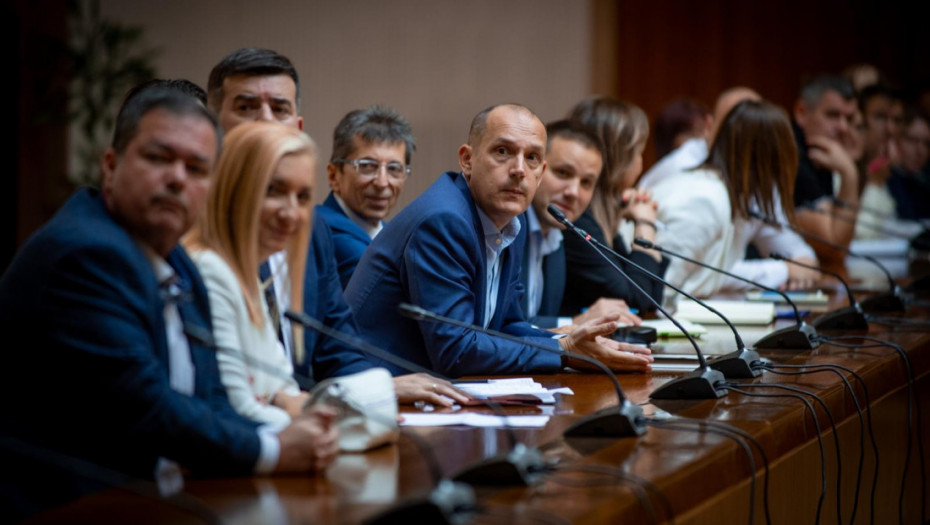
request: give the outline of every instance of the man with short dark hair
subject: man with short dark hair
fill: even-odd
[[[521,310],[519,276],[523,254],[512,244],[525,226],[519,218],[530,205],[545,168],[546,132],[542,122],[525,106],[509,104],[490,107],[474,117],[467,142],[458,151],[461,172],[446,172],[435,183],[391,221],[365,252],[346,289],[346,298],[356,314],[361,332],[393,353],[448,376],[554,372],[575,361],[569,356],[578,353],[594,357],[616,370],[647,370],[652,357],[630,353],[637,348],[601,338],[615,329],[617,317],[604,317],[577,328],[561,339],[552,339],[552,333],[530,326]],[[475,331],[423,320],[417,321],[401,317],[396,309],[400,302],[410,302],[449,317],[523,338],[557,351],[552,353]],[[403,371],[388,364],[394,374]]]
[[[303,129],[303,120],[299,113],[300,99],[299,95],[300,85],[296,69],[288,58],[269,49],[243,48],[226,55],[211,71],[208,81],[207,91],[209,107],[219,115],[220,125],[227,132],[239,123],[254,121],[273,121]]]
[[[821,75],[804,83],[794,109],[794,128],[798,149],[799,168],[795,186],[794,200],[797,207],[795,215],[798,228],[842,246],[848,246],[854,235],[854,221],[833,214],[837,208],[834,204],[833,173],[839,173],[840,185],[836,198],[855,206],[859,201],[859,186],[857,168],[842,144],[850,130],[856,111],[855,94],[851,84],[843,78],[831,75]],[[846,253],[817,242],[810,242],[822,266],[841,270]]]
[[[548,206],[553,205],[560,209],[570,221],[575,221],[589,205],[603,165],[603,148],[600,138],[586,127],[567,119],[550,123],[546,126],[547,140],[546,165],[540,184],[526,213],[527,236],[519,236],[526,241],[525,249],[521,247],[516,248],[525,253],[521,277],[525,290],[523,309],[527,317],[534,325],[544,328],[560,328],[578,325],[605,315],[619,315],[622,322],[638,324],[642,321],[631,313],[623,299],[601,298],[585,310],[572,317],[560,317],[559,313],[565,289],[565,255],[563,239],[564,226],[547,211]]]
[[[332,154],[327,170],[332,191],[322,205],[317,206],[315,210],[332,234],[342,288],[346,286],[363,253],[373,239],[383,228],[385,219],[395,204],[410,171],[410,164],[415,142],[409,122],[390,108],[373,106],[366,109],[355,110],[347,114],[335,128]]]
[[[159,88],[141,91],[127,101],[118,116],[113,141],[102,162],[103,191],[80,189],[56,215],[23,246],[0,282],[0,325],[6,333],[27,335],[33,350],[11,353],[5,367],[13,372],[2,383],[4,397],[19,400],[6,408],[4,433],[34,453],[19,454],[4,463],[8,476],[17,476],[17,512],[27,513],[74,496],[102,481],[95,467],[78,467],[69,460],[32,461],[46,456],[43,450],[137,477],[165,480],[178,466],[206,475],[237,475],[278,471],[306,471],[324,467],[335,455],[337,446],[329,410],[306,413],[278,433],[247,421],[232,411],[219,378],[214,349],[209,347],[211,325],[206,290],[191,260],[177,242],[203,210],[211,172],[219,152],[220,136],[215,117],[193,98],[176,91]],[[48,411],[66,402],[71,409]]]

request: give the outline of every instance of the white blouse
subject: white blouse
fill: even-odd
[[[290,416],[282,409],[269,404],[274,395],[282,390],[291,395],[299,395],[299,388],[293,377],[293,368],[275,332],[263,294],[261,300],[264,325],[261,329],[250,320],[244,295],[232,270],[222,257],[212,250],[203,250],[191,254],[204,280],[209,296],[214,336],[217,347],[217,358],[221,380],[226,389],[232,407],[240,414],[254,421],[279,425],[290,424]],[[258,280],[258,268],[254,276]]]

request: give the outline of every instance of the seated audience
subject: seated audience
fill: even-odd
[[[682,146],[686,141],[698,138],[706,138],[713,120],[710,112],[705,105],[693,99],[681,98],[673,101],[666,105],[655,120],[655,153],[657,159],[661,159],[668,154]]]
[[[636,190],[634,186],[642,170],[642,154],[648,135],[648,121],[642,109],[629,103],[606,98],[591,98],[577,104],[570,113],[569,118],[581,124],[598,135],[604,145],[604,165],[588,209],[578,218],[576,225],[590,234],[594,239],[609,246],[651,272],[660,275],[664,274],[668,261],[655,252],[633,246],[631,252],[618,230],[623,219],[634,222],[633,236],[655,241],[656,229],[656,206],[648,192]],[[621,275],[585,240],[576,235],[568,235],[564,239],[567,265],[566,278],[566,292],[561,308],[562,315],[573,315],[602,297],[622,299],[631,307],[643,312],[654,310],[652,302],[634,287],[628,279]],[[656,301],[661,301],[663,285],[625,263],[618,263],[628,276]]]
[[[560,339],[528,324],[520,306],[522,288],[518,282],[523,253],[514,249],[514,241],[526,225],[519,219],[529,206],[545,169],[546,131],[539,119],[526,107],[508,104],[491,107],[474,117],[466,144],[458,149],[461,172],[447,172],[387,225],[365,252],[346,289],[346,300],[355,312],[362,334],[400,356],[446,375],[540,373],[555,372],[568,365],[582,366],[570,359],[574,352],[597,358],[615,370],[648,370],[651,359],[647,350],[602,338],[617,327],[617,317],[602,317],[580,327]],[[415,320],[400,316],[397,306],[405,301],[456,320],[503,332],[555,350],[556,354],[471,329],[452,326],[425,319]],[[403,371],[392,365],[385,365],[396,373]]]
[[[668,230],[660,236],[661,245],[671,250],[771,287],[809,288],[817,277],[817,273],[784,262],[766,259],[743,259],[747,246],[752,242],[766,258],[772,251],[815,265],[814,251],[797,235],[787,229],[778,229],[748,215],[753,210],[785,222],[793,216],[793,207],[784,203],[790,203],[797,167],[797,151],[793,141],[790,124],[784,111],[768,102],[745,100],[734,107],[721,123],[705,163],[695,170],[668,177],[653,187],[654,194],[661,202]],[[750,285],[679,259],[673,259],[667,273],[668,280],[692,294],[707,297],[721,290],[746,290]]]
[[[102,159],[103,191],[80,189],[51,220],[24,245],[0,281],[0,326],[11,332],[29,333],[35,350],[11,353],[7,369],[41,371],[43,387],[34,389],[34,374],[11,374],[2,384],[5,397],[20,399],[6,408],[3,434],[37,452],[34,456],[19,454],[4,461],[4,479],[16,478],[16,494],[3,494],[17,514],[26,514],[99,487],[98,467],[140,478],[166,477],[180,467],[202,475],[227,475],[323,469],[338,451],[332,410],[320,408],[305,411],[283,430],[257,426],[232,410],[219,378],[206,290],[198,272],[178,241],[202,211],[220,145],[216,118],[192,97],[175,91],[155,88],[130,97],[118,114],[112,145]],[[48,412],[65,399],[73,409]]]
[[[797,228],[846,248],[853,238],[855,222],[842,214],[841,207],[834,202],[834,197],[854,207],[859,205],[860,182],[856,165],[843,146],[851,129],[856,111],[855,95],[851,84],[843,78],[829,75],[820,75],[804,83],[794,108],[795,136],[798,152],[798,171],[794,189]],[[845,252],[809,239],[821,264],[827,269],[844,270]],[[839,173],[839,191],[834,192],[833,173]]]
[[[903,132],[898,142],[900,151],[899,164],[893,168],[888,183],[889,190],[896,203],[897,216],[901,219],[914,220],[930,218],[930,171],[927,167],[930,160],[930,114],[913,108],[905,113]]]
[[[630,312],[624,301],[617,299],[601,298],[585,310],[572,317],[558,317],[565,289],[565,255],[563,241],[564,226],[548,213],[547,206],[553,205],[559,208],[569,220],[575,221],[588,206],[602,168],[602,145],[599,137],[580,124],[564,120],[548,124],[546,128],[547,138],[546,166],[540,184],[526,213],[527,232],[525,249],[516,248],[525,254],[521,277],[525,290],[523,306],[525,313],[533,324],[545,328],[579,325],[601,316],[617,314],[624,323],[638,325],[642,321]]]
[[[416,146],[410,125],[404,118],[389,108],[374,106],[363,110],[352,111],[341,120],[334,131],[332,155],[327,168],[331,192],[323,204],[316,207],[316,211],[332,234],[341,285],[345,288],[363,253],[373,239],[383,228],[385,219],[395,204],[410,171],[411,158]]]

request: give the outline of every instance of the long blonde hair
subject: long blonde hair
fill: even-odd
[[[628,171],[635,161],[638,148],[642,148],[648,138],[649,130],[648,119],[642,109],[631,103],[604,97],[592,97],[579,102],[570,112],[568,118],[579,123],[596,134],[604,144],[604,157],[602,173],[598,180],[590,206],[593,215],[608,243],[613,239],[621,222],[620,197],[625,188],[622,183],[623,175]]]
[[[183,241],[190,250],[211,249],[220,255],[232,269],[242,290],[251,322],[258,327],[263,327],[262,294],[258,281],[260,212],[272,174],[285,156],[296,155],[309,155],[315,164],[317,156],[316,147],[311,138],[299,130],[278,123],[252,122],[238,125],[224,138],[223,151],[213,175],[207,198],[206,211]],[[290,289],[290,304],[292,309],[301,311],[303,306],[303,286],[310,231],[309,219],[287,243],[286,256]],[[295,328],[295,355],[303,356],[301,332]]]

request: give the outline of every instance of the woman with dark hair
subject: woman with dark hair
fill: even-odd
[[[569,114],[569,118],[594,132],[604,143],[604,158],[602,171],[589,207],[576,222],[577,226],[588,232],[594,239],[611,247],[651,272],[662,275],[668,263],[658,253],[635,246],[630,250],[619,232],[621,222],[626,219],[634,223],[634,236],[655,240],[656,228],[656,207],[648,192],[635,190],[634,186],[642,170],[642,154],[649,132],[648,120],[644,112],[633,104],[608,98],[599,97],[585,100],[576,105]],[[567,264],[565,295],[561,309],[563,315],[573,315],[602,297],[622,299],[632,308],[647,311],[655,309],[649,299],[639,292],[584,240],[574,234],[566,233],[564,237]],[[655,300],[661,301],[663,286],[631,266],[618,262],[627,274]]]
[[[788,117],[782,109],[766,101],[746,100],[735,106],[725,117],[710,149],[708,159],[695,170],[669,177],[652,189],[662,208],[667,230],[659,234],[659,244],[679,253],[772,287],[805,288],[813,284],[817,273],[779,261],[768,259],[745,259],[746,248],[752,242],[764,257],[775,251],[787,257],[817,264],[814,252],[798,235],[785,228],[779,229],[751,216],[751,212],[757,212],[783,223],[794,220],[793,191],[798,162],[798,154]],[[720,290],[741,290],[749,287],[745,283],[680,260],[673,260],[669,267],[666,279],[695,295],[707,297]]]

